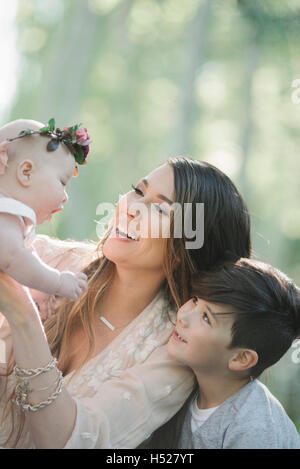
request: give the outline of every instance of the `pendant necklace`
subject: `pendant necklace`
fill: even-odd
[[[126,324],[122,326],[116,327],[111,324],[104,316],[100,316],[100,321],[101,321],[112,331],[116,331],[114,330],[120,329],[127,326],[131,321],[130,321]]]

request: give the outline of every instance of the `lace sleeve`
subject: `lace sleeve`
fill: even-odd
[[[63,241],[56,238],[51,238],[46,235],[37,235],[32,246],[41,259],[50,266],[59,270],[70,270],[74,272],[80,271],[93,260],[97,258],[97,244],[92,241],[88,241],[80,242],[72,240],[65,240]]]
[[[32,248],[41,259],[44,262],[48,265],[61,271],[69,270],[75,273],[79,272],[99,256],[96,243],[92,241],[88,241],[80,242],[72,240],[65,240],[63,241],[56,238],[51,238],[46,235],[37,235],[31,246]],[[40,312],[40,316],[43,321],[52,316],[55,307],[58,303],[57,297],[50,295],[31,289],[31,294]]]

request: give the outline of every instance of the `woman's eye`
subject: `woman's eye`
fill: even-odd
[[[142,191],[137,187],[136,187],[132,184],[131,186],[132,188],[136,193],[137,194],[141,196],[143,196],[144,195]],[[156,208],[160,214],[168,215],[168,213],[162,209],[160,205],[158,205],[154,204]]]
[[[143,196],[143,195],[142,191],[138,188],[136,187],[132,184],[131,186],[134,191],[138,194]]]
[[[159,205],[155,205],[155,206],[160,214],[167,215],[167,214]]]

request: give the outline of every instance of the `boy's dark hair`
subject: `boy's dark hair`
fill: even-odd
[[[248,371],[253,378],[257,378],[264,370],[277,362],[289,348],[294,340],[300,336],[300,291],[293,281],[277,269],[265,263],[250,259],[242,258],[235,262],[227,262],[217,269],[192,277],[192,294],[199,297],[205,301],[229,306],[234,313],[234,322],[232,328],[232,339],[228,349],[237,347],[248,348],[256,351],[258,355],[258,363]]]

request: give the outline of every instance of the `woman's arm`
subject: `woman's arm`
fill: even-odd
[[[35,413],[29,412],[28,416],[33,440],[37,448],[135,448],[175,414],[180,408],[194,387],[193,373],[189,369],[169,358],[165,346],[159,346],[147,360],[128,369],[119,378],[115,378],[103,383],[96,375],[102,371],[97,368],[86,384],[87,392],[83,392],[80,398],[73,399],[64,389],[54,402]],[[41,322],[30,296],[21,285],[17,284],[8,276],[0,273],[0,309],[7,318],[11,327],[15,358],[18,366],[27,369],[43,367],[51,361],[51,355]],[[55,371],[51,371],[30,380],[31,388],[38,389],[53,385],[57,377]],[[30,393],[30,402],[34,405],[48,398],[48,390]]]
[[[15,360],[19,368],[28,369],[43,367],[49,363],[52,357],[38,312],[28,292],[20,285],[4,273],[0,273],[0,309],[9,321],[12,337]],[[35,412],[28,412],[29,423],[33,440],[37,448],[63,448],[70,437],[76,420],[76,404],[64,388],[53,403]],[[30,404],[35,405],[47,399],[54,389],[58,374],[54,369],[29,380],[30,387],[36,390],[50,386],[49,390],[30,393]]]

